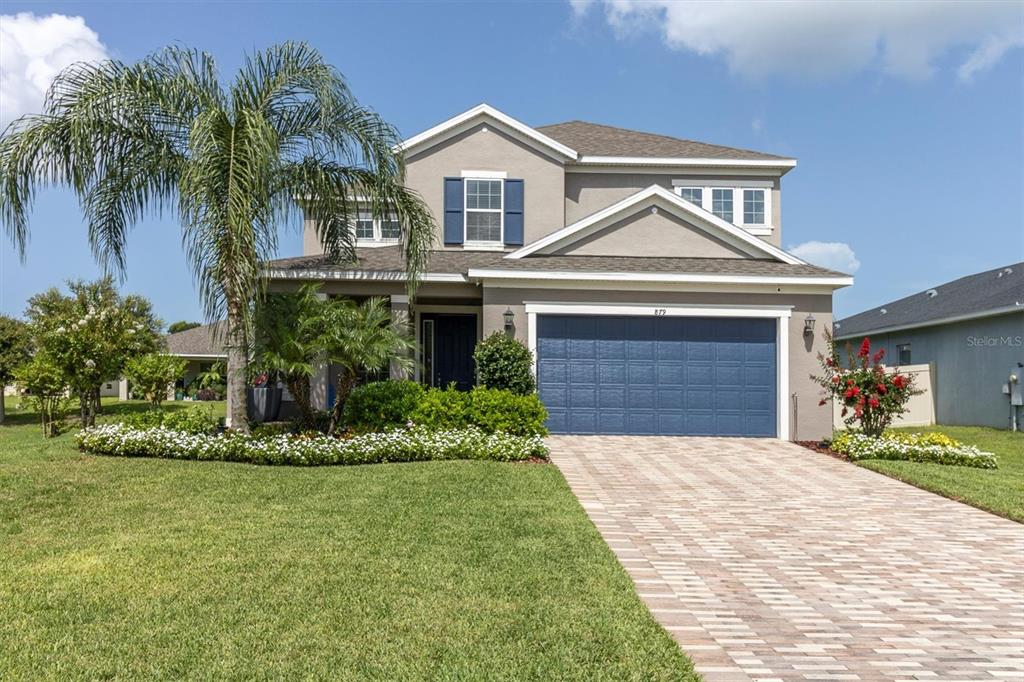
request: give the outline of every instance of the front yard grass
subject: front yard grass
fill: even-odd
[[[70,433],[46,442],[28,414],[15,415],[0,431],[0,670],[4,679],[192,678],[218,679],[317,678],[360,679],[696,679],[689,661],[641,603],[628,579],[553,465],[478,462],[438,462],[319,468],[261,467],[228,463],[111,458],[82,455],[74,449]]]
[[[999,468],[992,470],[899,461],[861,460],[857,464],[942,495],[1020,522],[1024,522],[1024,434],[983,427],[936,426],[902,428],[897,430],[909,432],[941,432],[966,444],[976,446],[982,450],[992,452],[997,456]]]

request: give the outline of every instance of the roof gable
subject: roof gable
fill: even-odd
[[[667,189],[658,185],[652,185],[647,188],[523,247],[507,255],[506,259],[520,259],[535,253],[551,254],[563,249],[569,245],[647,207],[654,207],[667,210],[692,225],[753,258],[769,258],[792,264],[805,264],[802,260],[760,239],[683,199]]]
[[[411,155],[424,151],[483,122],[488,121],[520,140],[546,154],[563,161],[576,159],[578,155],[574,149],[497,110],[486,103],[485,102],[399,143],[397,149]]]

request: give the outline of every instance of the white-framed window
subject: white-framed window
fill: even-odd
[[[712,188],[712,213],[723,220],[729,222],[733,222],[733,198],[734,190],[731,188]]]
[[[684,199],[698,206],[703,206],[703,187],[678,187],[677,190],[678,194]]]
[[[501,244],[503,240],[503,223],[504,181],[500,179],[486,178],[465,178],[464,185],[465,244]]]
[[[390,243],[397,242],[400,236],[400,226],[395,216],[386,216],[382,218],[375,218],[369,209],[359,208],[354,225],[357,244],[370,245],[377,243]]]
[[[748,225],[765,225],[765,199],[766,189],[743,189],[743,224]]]
[[[769,181],[752,181],[738,182],[725,180],[717,181],[706,180],[699,182],[683,179],[673,180],[674,190],[679,196],[724,220],[749,230],[755,234],[770,234],[773,229],[771,222],[771,192],[773,184]]]

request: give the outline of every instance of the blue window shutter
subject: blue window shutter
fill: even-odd
[[[447,177],[444,180],[444,214],[443,235],[445,244],[464,244],[464,221],[463,214],[464,208],[463,179]]]
[[[504,211],[504,243],[507,245],[520,246],[524,244],[524,181],[520,179],[506,179],[505,184]]]

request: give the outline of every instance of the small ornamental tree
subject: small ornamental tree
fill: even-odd
[[[163,353],[151,353],[128,360],[125,366],[125,375],[129,382],[151,402],[154,406],[159,407],[163,400],[167,398],[168,389],[175,381],[183,376],[187,365],[187,361],[176,356]]]
[[[498,330],[478,343],[473,355],[480,385],[488,388],[507,390],[519,395],[528,395],[535,392],[536,384],[532,373],[533,355],[525,345]]]
[[[69,387],[65,374],[55,361],[44,352],[38,352],[30,360],[15,370],[14,377],[20,390],[24,391],[26,400],[30,407],[39,413],[44,436],[48,438],[59,434],[69,399],[68,395]]]
[[[0,315],[0,423],[4,422],[5,416],[4,389],[13,381],[15,369],[22,365],[30,359],[31,344],[27,325],[22,321],[8,316]]]
[[[845,368],[841,366],[839,355],[833,338],[827,331],[825,335],[829,350],[829,355],[817,354],[823,371],[821,375],[811,375],[811,379],[824,388],[825,396],[818,405],[826,405],[830,399],[838,400],[842,405],[841,415],[848,428],[859,427],[864,434],[878,438],[895,418],[907,411],[906,405],[911,397],[922,392],[913,388],[913,377],[896,371],[889,372],[883,363],[885,352],[882,348],[872,353],[869,338],[865,337],[856,353],[849,343],[846,347],[847,362]]]

